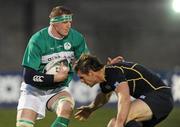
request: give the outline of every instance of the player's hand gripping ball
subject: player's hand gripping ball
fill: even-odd
[[[56,74],[60,71],[64,72],[68,72],[69,70],[68,63],[67,59],[62,59],[64,60],[55,60],[50,62],[46,65],[44,69],[44,73],[49,74]]]

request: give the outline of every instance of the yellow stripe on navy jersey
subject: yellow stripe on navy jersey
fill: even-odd
[[[119,85],[121,82],[127,81],[130,89],[130,94],[135,97],[137,97],[142,94],[151,91],[158,90],[164,88],[171,88],[167,86],[163,83],[163,82],[158,75],[139,64],[130,62],[122,62],[117,64],[111,65],[107,65],[105,68],[105,77],[106,81],[100,84],[100,85],[102,92],[107,93],[112,91],[116,88],[117,84],[118,81]]]

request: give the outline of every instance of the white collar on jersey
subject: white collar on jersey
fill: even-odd
[[[58,40],[62,40],[64,38],[59,38],[54,36],[51,31],[52,30],[52,26],[50,25],[48,28],[48,34],[52,37]]]

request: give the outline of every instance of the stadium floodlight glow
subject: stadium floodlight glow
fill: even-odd
[[[174,11],[180,13],[180,0],[173,0],[172,5]]]

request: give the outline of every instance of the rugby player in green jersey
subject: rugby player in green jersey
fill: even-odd
[[[47,27],[35,33],[30,39],[25,51],[22,63],[24,70],[23,76],[24,80],[21,85],[21,94],[18,102],[17,113],[17,118],[16,127],[33,127],[36,120],[45,117],[45,111],[47,107],[47,109],[56,113],[57,117],[52,124],[51,127],[67,127],[69,122],[69,117],[70,117],[74,107],[74,101],[72,96],[68,88],[68,85],[71,80],[73,75],[72,64],[73,60],[78,59],[82,53],[87,53],[88,50],[84,36],[80,33],[71,27],[72,18],[72,14],[71,10],[66,8],[62,6],[58,6],[53,8],[49,16],[50,20],[50,25]],[[56,74],[50,74],[44,73],[44,69],[46,65],[55,60],[67,60],[68,64],[68,69],[60,69]],[[117,61],[121,59],[120,56],[113,59],[108,59],[110,63]]]

